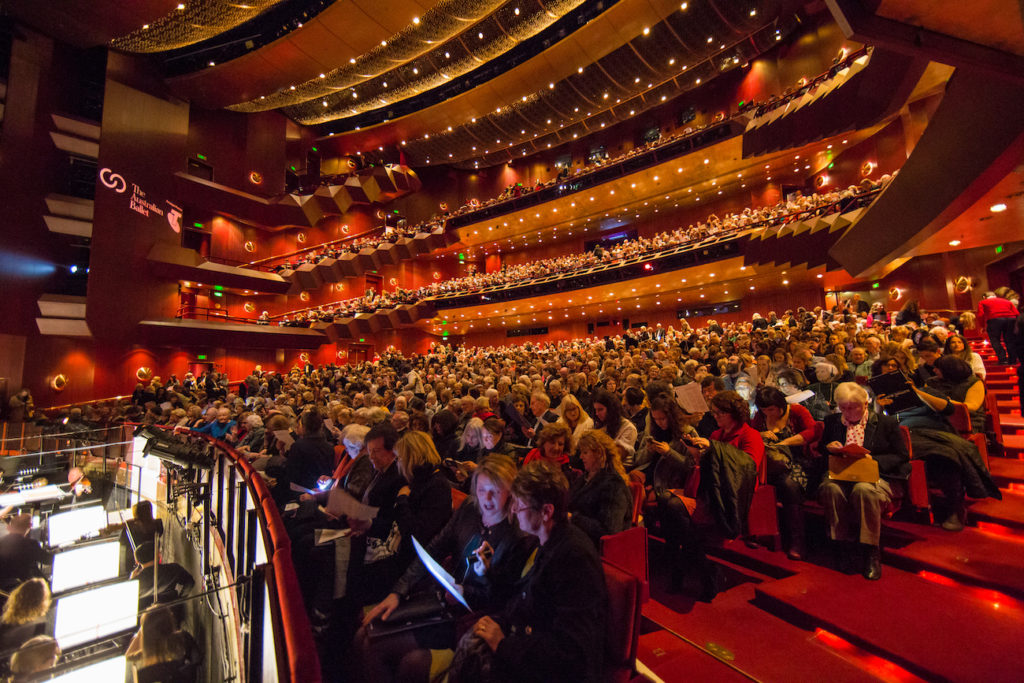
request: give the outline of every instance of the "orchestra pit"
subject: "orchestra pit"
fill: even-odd
[[[0,317],[0,680],[171,683],[273,681],[300,683],[815,681],[900,683],[1020,680],[1024,657],[1024,314],[1024,5],[1013,0],[392,0],[135,0],[130,3],[12,0],[0,3]]]

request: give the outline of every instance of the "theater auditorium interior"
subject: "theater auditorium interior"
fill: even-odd
[[[888,681],[1018,681],[1024,668],[1024,315],[1024,4],[1016,0],[393,0],[382,6],[368,0],[6,0],[0,4],[0,520],[0,679],[14,681]]]

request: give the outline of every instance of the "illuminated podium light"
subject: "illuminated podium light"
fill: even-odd
[[[54,594],[89,584],[118,577],[120,566],[120,542],[114,541],[99,543],[71,549],[54,555],[51,582],[51,589]]]
[[[122,655],[101,661],[70,671],[52,678],[49,683],[96,683],[100,681],[118,683],[126,679],[126,657]]]
[[[101,505],[93,505],[51,515],[47,520],[48,536],[48,543],[50,547],[54,547],[74,542],[84,537],[95,535],[107,525],[107,514]]]
[[[139,580],[130,580],[63,597],[57,600],[54,636],[63,650],[98,640],[136,627],[138,622]]]

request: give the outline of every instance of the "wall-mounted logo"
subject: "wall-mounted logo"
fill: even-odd
[[[108,168],[102,168],[99,174],[101,183],[106,187],[112,189],[119,194],[124,193],[127,189],[127,184],[124,178],[119,174],[113,172]]]
[[[155,218],[161,222],[165,220],[167,225],[176,233],[181,233],[183,209],[170,201],[150,197],[144,189],[137,184],[133,183],[129,184],[122,175],[105,167],[100,170],[99,179],[102,185],[117,194],[127,194],[128,204],[127,208],[145,218]]]
[[[171,202],[167,202],[170,208],[168,209],[166,218],[167,218],[168,223],[175,233],[180,233],[182,227],[181,222],[182,214],[182,210]]]

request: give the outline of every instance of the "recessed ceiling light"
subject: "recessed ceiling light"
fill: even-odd
[[[994,213],[999,213],[1003,212],[1007,209],[1007,205],[1004,203],[997,203],[990,206],[990,211]]]
[[[957,239],[953,239],[948,242],[949,246],[951,246],[955,247],[960,245],[961,244],[961,240]]]

